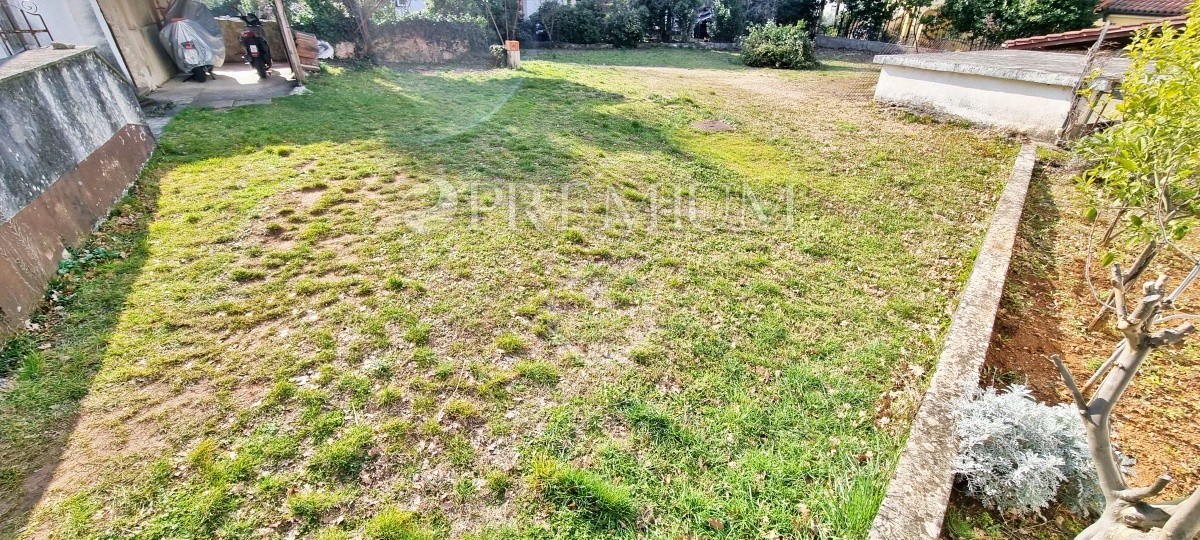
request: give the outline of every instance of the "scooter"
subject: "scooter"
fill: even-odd
[[[168,8],[165,14],[166,23],[159,33],[160,42],[166,48],[181,71],[191,74],[189,78],[198,82],[205,82],[214,68],[223,65],[225,50],[219,27],[206,5],[195,0],[175,0]]]
[[[260,18],[254,13],[239,14],[239,18],[247,24],[241,34],[241,42],[245,50],[244,57],[256,70],[260,78],[266,79],[267,71],[271,66],[271,54],[268,42],[266,38],[263,24]]]

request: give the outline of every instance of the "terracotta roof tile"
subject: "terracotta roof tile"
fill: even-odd
[[[1102,0],[1098,9],[1102,12],[1112,14],[1142,15],[1157,16],[1173,16],[1185,14],[1192,0]]]
[[[1075,44],[1089,44],[1094,43],[1101,30],[1100,26],[1086,29],[1008,40],[1002,44],[1002,48],[1033,50]],[[1180,16],[1172,17],[1120,26],[1110,27],[1106,35],[1106,40],[1127,39],[1140,29],[1151,26],[1158,26],[1164,23],[1174,26],[1181,26],[1186,23],[1187,16]]]

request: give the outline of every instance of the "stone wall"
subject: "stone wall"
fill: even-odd
[[[378,60],[385,62],[400,63],[419,63],[423,64],[451,62],[469,56],[471,52],[470,42],[466,40],[452,39],[440,39],[417,35],[407,36],[389,35],[378,39],[373,42],[375,54]]]
[[[878,54],[901,54],[918,52],[915,47],[890,43],[865,40],[831,36],[817,35],[815,45],[820,48],[863,51]],[[921,50],[925,52],[931,52],[927,49]]]
[[[132,87],[90,47],[69,50],[41,49],[25,52],[0,65],[0,124],[7,127],[0,135],[0,238],[0,336],[21,327],[42,299],[48,280],[54,275],[65,250],[81,241],[134,181],[156,144],[146,124]]]
[[[404,18],[379,25],[374,31],[372,45],[374,56],[380,61],[394,63],[432,64],[464,60],[470,58],[482,59],[488,55],[488,47],[496,35],[476,21],[417,17]],[[340,47],[335,44],[335,51]]]

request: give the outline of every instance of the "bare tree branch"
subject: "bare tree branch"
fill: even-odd
[[[1193,540],[1200,535],[1200,486],[1192,494],[1192,495],[1176,506],[1174,512],[1162,529],[1162,539],[1167,540]]]
[[[1055,354],[1051,358],[1057,367],[1064,382],[1071,394],[1078,409],[1081,414],[1086,414],[1088,407],[1087,402],[1077,386],[1075,381],[1059,355]]]
[[[1161,493],[1164,488],[1171,482],[1172,478],[1168,475],[1162,475],[1152,485],[1138,488],[1131,488],[1119,491],[1113,494],[1118,498],[1124,501],[1133,503],[1140,502],[1148,498],[1153,497]]]

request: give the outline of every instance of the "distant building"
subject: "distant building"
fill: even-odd
[[[1002,47],[1007,49],[1059,51],[1066,52],[1074,51],[1082,52],[1094,45],[1102,30],[1101,26],[1084,29],[1009,40],[1003,43]],[[1101,46],[1106,49],[1119,49],[1129,44],[1135,34],[1146,27],[1175,26],[1183,26],[1187,20],[1186,15],[1164,18],[1150,18],[1136,22],[1119,26],[1111,25],[1105,34],[1105,40]]]
[[[1134,24],[1160,21],[1165,18],[1176,17],[1186,15],[1188,7],[1194,0],[1102,0],[1097,8],[1103,19],[1115,26],[1124,26]]]

